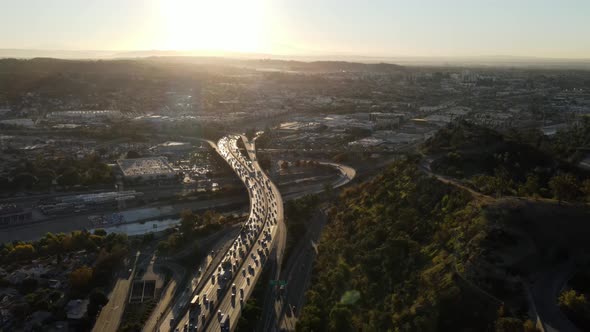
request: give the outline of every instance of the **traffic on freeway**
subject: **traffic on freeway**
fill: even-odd
[[[190,302],[188,320],[174,330],[181,331],[230,331],[234,329],[239,317],[243,305],[250,295],[267,259],[275,237],[278,221],[282,222],[282,200],[276,188],[260,168],[257,162],[253,162],[240,152],[237,143],[239,139],[243,139],[238,135],[230,135],[219,140],[217,144],[217,151],[224,158],[247,187],[250,199],[250,214],[237,237],[226,252],[221,262],[214,270],[203,287],[195,292]]]

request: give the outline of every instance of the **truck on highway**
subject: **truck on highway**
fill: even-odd
[[[201,304],[200,300],[199,295],[195,295],[192,299],[190,303],[189,310],[189,323],[190,321],[192,325],[199,321],[198,320],[199,313],[201,308]]]
[[[190,306],[191,309],[195,308],[199,308],[201,306],[200,299],[199,295],[198,294],[194,296],[191,301]]]

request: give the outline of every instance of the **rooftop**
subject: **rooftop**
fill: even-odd
[[[174,173],[174,171],[168,162],[165,157],[146,157],[148,158],[127,159],[123,159],[116,161],[125,176],[153,175],[169,174]]]

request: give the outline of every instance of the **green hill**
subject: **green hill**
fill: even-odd
[[[590,193],[590,182],[585,182],[590,176],[587,171],[581,169],[563,158],[559,148],[559,138],[536,137],[532,143],[531,138],[516,134],[502,134],[491,129],[465,122],[455,122],[442,129],[425,143],[422,151],[432,157],[430,168],[435,173],[460,179],[475,189],[485,194],[520,196],[535,196],[568,200],[585,200]],[[561,183],[564,190],[557,190]]]
[[[480,255],[480,241],[487,236],[482,211],[468,194],[425,175],[418,170],[417,162],[406,160],[397,162],[372,180],[345,190],[330,214],[330,220],[322,234],[311,287],[297,327],[298,331],[458,331],[463,330],[484,331],[494,327],[499,303],[475,287],[461,276]]]

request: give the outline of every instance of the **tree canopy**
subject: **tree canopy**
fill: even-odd
[[[472,203],[469,195],[422,174],[414,161],[401,160],[373,179],[357,186],[345,189],[329,216],[329,220],[319,243],[319,254],[315,263],[312,284],[306,295],[306,303],[297,326],[298,331],[436,331],[465,329],[487,330],[493,327],[498,305],[463,287],[457,272],[463,270],[470,260],[478,255],[477,245],[483,231],[481,211]]]

